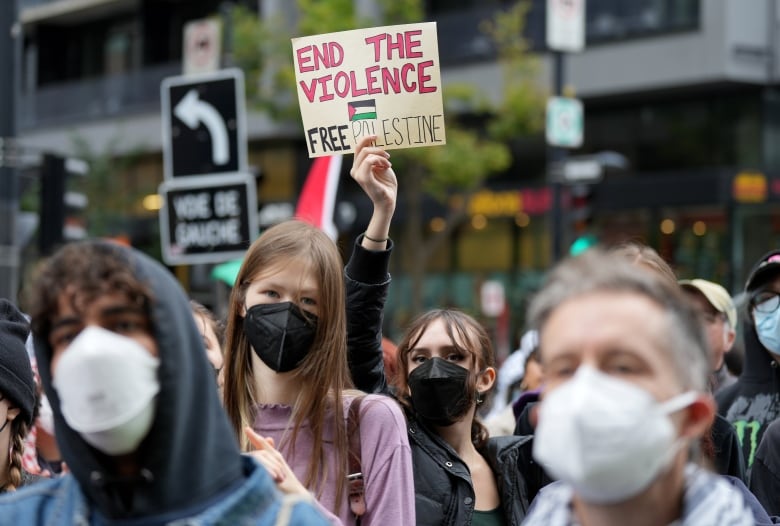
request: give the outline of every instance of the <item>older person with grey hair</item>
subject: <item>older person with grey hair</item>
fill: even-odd
[[[624,525],[629,518],[632,525],[753,525],[754,519],[741,494],[723,479],[692,463],[691,453],[712,422],[716,407],[706,385],[710,369],[707,344],[695,311],[678,287],[653,273],[639,270],[621,257],[594,250],[564,262],[554,269],[530,306],[529,319],[540,336],[540,354],[545,380],[534,444],[534,458],[558,481],[544,488],[534,502],[524,525]]]

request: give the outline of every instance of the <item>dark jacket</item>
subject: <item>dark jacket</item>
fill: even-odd
[[[780,421],[776,421],[768,426],[758,447],[752,470],[750,489],[769,515],[780,516]]]
[[[381,344],[382,336],[383,312],[391,278],[388,271],[390,257],[393,247],[392,241],[388,240],[387,249],[383,251],[370,251],[360,246],[362,235],[354,242],[352,255],[345,268],[347,328],[349,368],[356,388],[368,393],[386,393],[388,389],[385,374]]]
[[[736,478],[745,483],[746,479],[745,472],[745,463],[740,443],[734,428],[727,420],[720,415],[715,415],[710,434],[714,450],[713,466],[716,473]]]
[[[456,453],[446,442],[415,419],[414,415],[407,411],[408,427],[415,481],[415,495],[417,526],[471,525],[475,504],[475,495],[469,469]],[[507,526],[521,524],[530,503],[524,478],[522,474],[531,457],[531,437],[503,436],[489,439],[485,448],[479,452],[488,460],[495,476]]]
[[[719,391],[716,395],[719,413],[734,426],[739,440],[741,444],[746,467],[746,475],[748,482],[758,446],[768,424],[780,415],[780,369],[777,363],[759,341],[752,321],[746,320],[744,333],[745,353],[745,364],[742,373],[735,383]]]

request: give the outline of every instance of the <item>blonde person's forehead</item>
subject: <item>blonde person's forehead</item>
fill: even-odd
[[[305,272],[310,273],[314,268],[314,262],[311,257],[305,254],[297,254],[295,255],[282,255],[272,258],[264,265],[254,270],[255,271],[247,276],[247,281],[251,282],[260,279],[264,279],[278,274],[292,266],[298,266],[303,268]]]
[[[305,255],[299,255],[289,258],[280,258],[259,269],[246,280],[249,284],[262,280],[272,279],[276,276],[293,271],[298,282],[298,286],[303,289],[320,288],[317,270],[314,261],[309,257]]]

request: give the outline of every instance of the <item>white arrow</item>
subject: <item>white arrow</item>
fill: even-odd
[[[210,104],[199,99],[197,90],[191,89],[174,109],[174,115],[191,129],[195,130],[202,121],[211,136],[212,144],[212,157],[214,164],[223,165],[229,161],[228,136],[226,124],[219,112]]]

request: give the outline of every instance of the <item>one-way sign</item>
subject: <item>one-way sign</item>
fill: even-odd
[[[208,263],[218,263],[241,257],[257,234],[258,228],[255,178],[250,175],[222,175],[211,177],[207,176],[164,181],[158,190],[163,199],[163,206],[160,210],[160,229],[163,260],[170,265]]]
[[[171,77],[164,79],[161,86],[162,128],[164,164],[164,175],[167,180],[177,177],[243,172],[247,171],[246,135],[243,72],[238,69],[228,69],[209,74]]]

